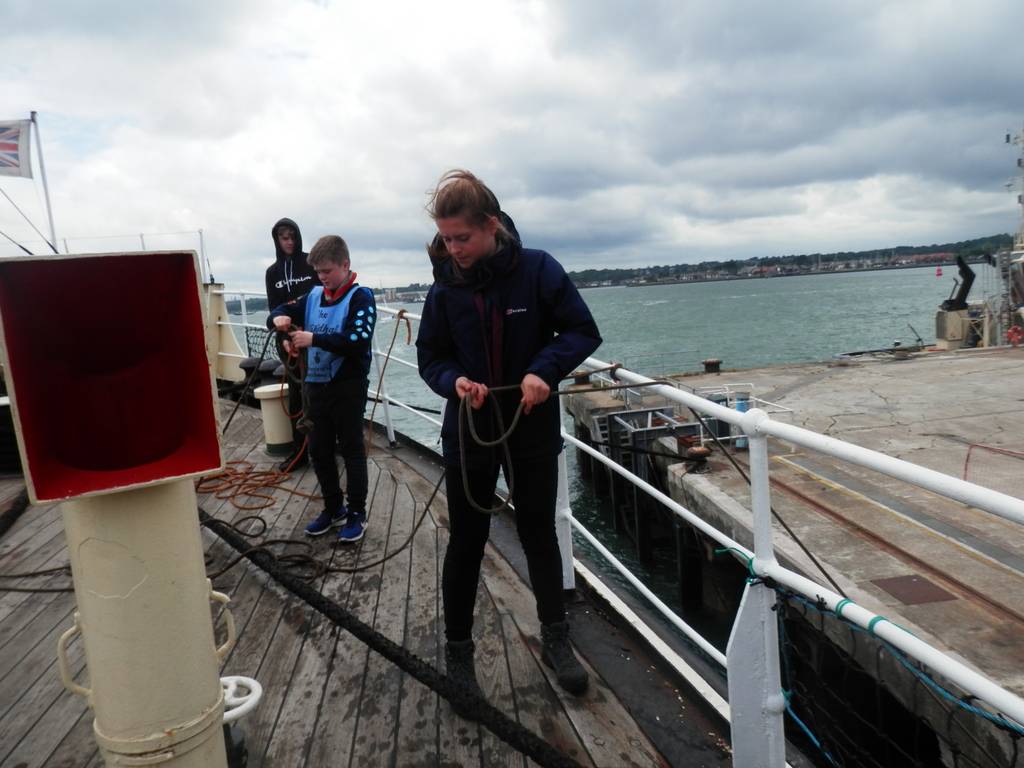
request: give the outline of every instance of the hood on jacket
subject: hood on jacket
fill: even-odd
[[[289,218],[281,218],[273,225],[271,234],[275,249],[276,259],[279,261],[287,257],[281,249],[276,236],[277,228],[283,225],[289,226],[295,230],[295,249],[293,256],[301,255],[303,252],[301,231],[296,223]]]
[[[451,258],[440,234],[436,234],[427,248],[435,281],[445,284],[467,285],[475,289],[487,285],[495,274],[503,274],[512,270],[517,262],[522,245],[520,236],[511,217],[499,209],[498,216],[501,225],[496,235],[497,247],[494,253],[487,257],[481,259],[469,270],[461,270]]]

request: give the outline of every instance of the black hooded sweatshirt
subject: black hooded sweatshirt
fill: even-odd
[[[288,218],[282,218],[272,226],[272,239],[274,243],[276,255],[275,262],[266,269],[266,287],[268,310],[272,310],[284,303],[306,294],[318,284],[315,271],[306,261],[307,253],[302,250],[302,240],[301,233],[296,223]],[[287,256],[281,249],[275,234],[278,228],[284,224],[295,230],[295,247],[292,256]]]

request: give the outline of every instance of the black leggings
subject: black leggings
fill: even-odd
[[[555,531],[555,512],[557,488],[557,457],[523,460],[513,458],[513,498],[518,535],[525,554],[539,618],[543,625],[565,620],[563,595],[561,558]],[[450,538],[443,564],[442,585],[446,638],[450,641],[470,640],[474,616],[473,612],[482,558],[489,533],[490,516],[473,509],[466,500],[460,466],[447,466],[445,475],[450,525]],[[470,492],[477,504],[483,507],[495,507],[493,496],[497,479],[498,465],[468,472]]]
[[[348,503],[350,511],[365,512],[368,484],[368,475],[363,430],[363,422],[368,384],[367,379],[343,379],[324,384],[305,384],[313,427],[310,437],[310,455],[315,473],[320,484],[325,509],[334,514],[343,501],[336,458],[336,447],[340,446],[345,466]]]

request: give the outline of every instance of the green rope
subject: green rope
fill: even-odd
[[[754,557],[746,555],[746,553],[735,547],[725,547],[723,548],[717,548],[713,551],[715,555],[731,552],[739,556],[740,559],[745,561],[749,572],[750,578],[756,579],[758,576],[753,567]]]

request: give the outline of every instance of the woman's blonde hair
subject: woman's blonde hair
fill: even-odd
[[[500,208],[496,196],[481,180],[469,171],[461,169],[453,169],[443,174],[426,207],[433,220],[462,216],[471,224],[481,226],[491,217],[499,218]]]

